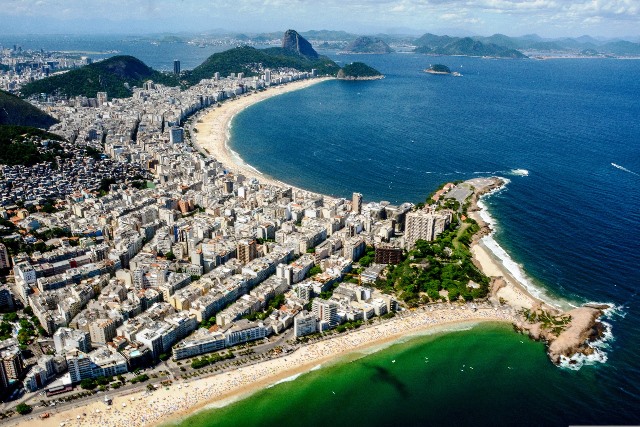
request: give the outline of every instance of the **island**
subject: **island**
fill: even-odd
[[[346,47],[342,53],[355,54],[385,54],[392,53],[393,49],[383,40],[379,38],[375,38],[366,36],[362,36],[357,38]]]
[[[462,75],[458,72],[452,72],[448,66],[441,64],[435,64],[424,70],[425,72],[430,74],[445,75],[461,76]]]
[[[377,70],[361,62],[353,62],[353,63],[346,65],[342,68],[340,70],[337,75],[337,79],[344,80],[372,80],[381,79],[385,76]]]

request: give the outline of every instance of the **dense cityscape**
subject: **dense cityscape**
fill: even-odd
[[[128,99],[110,99],[107,93],[98,93],[96,98],[40,98],[32,102],[61,122],[50,129],[68,141],[62,147],[74,157],[60,160],[57,169],[45,164],[3,167],[2,215],[6,224],[0,246],[0,267],[14,271],[2,289],[0,302],[4,311],[26,306],[13,320],[3,342],[0,371],[3,387],[15,389],[15,382],[23,382],[29,403],[39,402],[42,389],[48,397],[73,395],[75,387],[106,390],[124,386],[128,372],[135,383],[140,369],[153,367],[154,377],[169,379],[185,370],[178,361],[217,351],[222,362],[231,354],[223,350],[266,340],[261,352],[274,355],[291,348],[296,339],[337,328],[340,332],[375,317],[390,317],[399,308],[395,298],[367,285],[377,280],[385,265],[401,262],[403,249],[411,249],[418,239],[434,240],[451,222],[454,211],[427,208],[413,212],[414,204],[363,203],[361,194],[354,193],[352,200],[330,198],[294,188],[261,184],[258,180],[231,172],[190,141],[200,111],[230,99],[298,80],[313,78],[315,73],[267,70],[261,77],[215,76],[185,91],[148,82]],[[192,369],[203,364],[193,359]]]

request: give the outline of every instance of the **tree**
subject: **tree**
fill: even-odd
[[[176,259],[176,258],[172,251],[169,251],[165,256],[167,260],[171,261]]]
[[[30,405],[23,403],[21,403],[17,405],[15,409],[20,415],[24,415],[29,413],[32,411],[32,407]]]
[[[85,379],[80,382],[80,384],[81,388],[87,390],[92,390],[96,388],[97,386],[93,379]]]

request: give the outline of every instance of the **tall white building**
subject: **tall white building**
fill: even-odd
[[[314,298],[312,305],[312,311],[316,318],[320,320],[320,330],[325,330],[337,326],[339,321],[338,314],[337,315],[338,304],[332,301],[325,300],[320,298]]]
[[[432,241],[440,235],[450,223],[452,218],[452,212],[448,210],[436,211],[430,208],[426,208],[418,211],[411,212],[406,215],[406,222],[404,240],[405,238],[405,249],[412,250],[415,246],[415,242],[418,240]]]

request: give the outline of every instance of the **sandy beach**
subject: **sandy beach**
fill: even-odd
[[[246,163],[229,148],[228,144],[230,124],[235,115],[251,105],[275,96],[301,89],[333,79],[334,78],[327,77],[296,81],[283,85],[272,87],[260,92],[256,92],[223,102],[221,106],[208,110],[199,117],[195,126],[196,132],[192,133],[194,144],[233,172],[249,178],[255,178],[264,184],[284,186],[292,186],[265,175]]]
[[[44,426],[60,426],[62,422],[65,426],[86,427],[98,425],[112,427],[152,426],[179,420],[202,408],[219,407],[249,395],[285,379],[307,372],[318,366],[332,362],[352,353],[366,353],[404,338],[449,329],[459,329],[467,325],[487,321],[512,323],[515,319],[513,310],[508,307],[499,309],[483,307],[474,311],[465,306],[442,304],[441,306],[413,311],[383,323],[375,321],[374,325],[305,346],[288,355],[249,366],[243,366],[234,371],[204,378],[175,382],[172,386],[149,393],[145,391],[122,396],[113,396],[113,405],[109,407],[99,401],[59,413],[53,412],[49,418],[42,420],[23,418],[21,424],[26,425],[36,422]]]
[[[232,371],[203,378],[176,381],[172,386],[151,392],[140,391],[120,396],[116,392],[108,394],[114,399],[111,408],[99,400],[58,413],[51,411],[51,416],[44,420],[29,416],[16,420],[18,425],[32,425],[36,422],[44,426],[101,426],[118,427],[151,426],[176,421],[198,410],[209,407],[218,407],[247,396],[273,384],[335,361],[349,354],[369,352],[407,337],[461,327],[464,325],[487,321],[517,323],[516,310],[522,307],[530,307],[537,302],[516,279],[512,277],[482,243],[472,245],[472,253],[486,275],[492,277],[504,277],[506,284],[496,295],[509,303],[499,309],[483,302],[476,311],[465,305],[441,304],[406,312],[389,321],[381,322],[375,320],[373,325],[304,346],[285,356],[242,367]],[[277,95],[319,83],[328,79],[314,79],[296,82],[229,101],[202,114],[197,121],[197,145],[234,172],[258,179],[262,184],[287,185],[264,175],[240,160],[227,146],[229,124],[235,115],[252,104]],[[481,222],[477,212],[472,212],[474,219]]]

